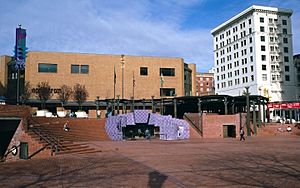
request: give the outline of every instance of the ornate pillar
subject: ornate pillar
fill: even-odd
[[[228,113],[228,106],[227,108],[228,101],[226,96],[224,99],[224,107],[225,115],[229,114]]]
[[[251,136],[250,120],[250,106],[249,91],[249,86],[247,86],[246,88],[245,86],[246,92],[246,101],[247,115],[246,120],[247,132],[247,136]]]
[[[120,111],[119,107],[120,97],[120,95],[117,95],[117,114],[119,114],[119,109]]]
[[[174,111],[174,118],[177,118],[177,99],[175,98],[173,99]]]
[[[198,98],[198,124],[199,128],[201,131],[201,136],[203,136],[203,130],[202,121],[202,117],[201,104],[202,102],[200,98]]]
[[[258,98],[258,127],[261,127],[262,126],[261,113],[261,100],[262,99]]]
[[[152,109],[152,113],[155,113],[154,106],[154,96],[151,96],[151,103]]]
[[[254,100],[252,102],[252,106],[253,112],[252,110],[253,114],[253,127],[254,135],[258,134],[257,133],[257,128],[256,113],[256,106]]]
[[[143,110],[145,110],[145,99],[142,99]]]

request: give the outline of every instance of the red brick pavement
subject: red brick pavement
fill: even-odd
[[[236,139],[199,139],[183,141],[160,141],[156,140],[148,141],[122,141],[118,142],[108,141],[102,141],[89,142],[90,146],[103,150],[99,153],[76,155],[68,155],[43,159],[35,159],[24,161],[5,163],[0,164],[0,187],[300,187],[300,141],[299,137],[293,136],[276,136],[274,137],[256,137],[246,138],[246,142],[241,142]]]

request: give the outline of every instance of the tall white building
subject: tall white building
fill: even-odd
[[[214,65],[215,92],[219,94],[235,95],[242,95],[246,86],[250,86],[249,90],[252,95],[261,95],[267,97],[272,101],[292,101],[297,100],[296,91],[296,79],[293,62],[292,36],[291,21],[292,10],[261,6],[254,5],[235,16],[217,27],[211,31],[214,41]]]

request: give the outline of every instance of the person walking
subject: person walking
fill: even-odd
[[[245,140],[244,134],[245,134],[244,130],[241,126],[240,133],[240,141]]]

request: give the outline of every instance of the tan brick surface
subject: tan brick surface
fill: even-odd
[[[122,79],[121,56],[119,55],[82,54],[72,53],[44,52],[29,52],[27,57],[25,79],[31,83],[34,88],[39,81],[47,81],[52,88],[59,88],[63,83],[72,87],[77,83],[85,85],[89,93],[88,101],[89,100],[95,101],[96,96],[100,96],[100,99],[113,98],[114,74],[114,66],[116,69],[116,75],[117,79],[116,88],[116,95],[122,95]],[[125,55],[124,82],[124,98],[130,99],[133,94],[133,74],[135,78],[135,98],[138,99],[146,98],[150,99],[152,95],[156,98],[160,98],[160,76],[159,72],[160,68],[175,68],[175,77],[168,76],[164,76],[165,81],[163,87],[168,88],[176,88],[176,92],[177,96],[184,96],[184,77],[183,73],[184,69],[184,63],[182,58],[153,57],[137,56],[129,56]],[[56,73],[38,73],[38,63],[48,63],[57,64],[58,69]],[[71,74],[71,64],[84,65],[89,65],[89,74]],[[140,67],[148,67],[148,76],[140,76]],[[194,79],[196,67],[191,64],[190,66],[193,71],[193,77]],[[193,83],[193,94],[195,90],[195,86]],[[56,94],[53,99],[57,98]]]

